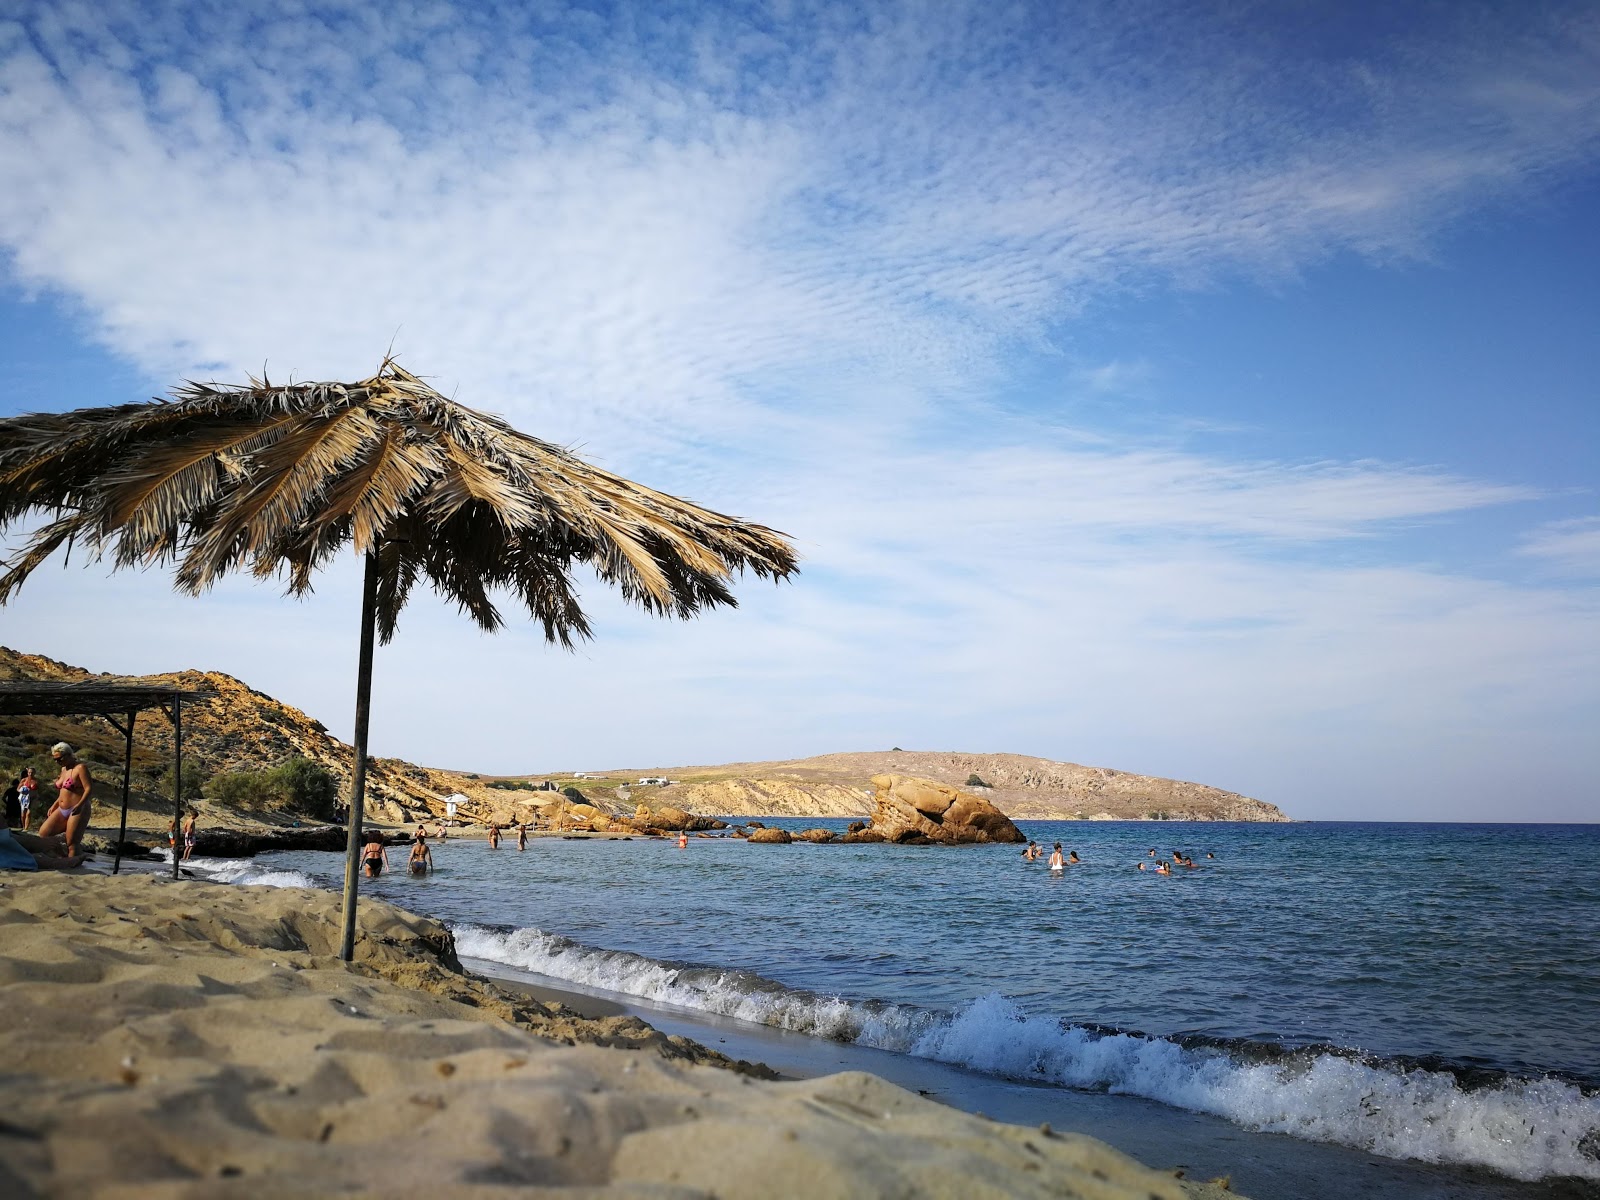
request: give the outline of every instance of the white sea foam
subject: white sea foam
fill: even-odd
[[[184,866],[214,881],[254,886],[317,888],[323,886],[308,875],[294,870],[266,868],[249,859],[192,859]]]
[[[1249,1129],[1344,1144],[1392,1157],[1484,1166],[1527,1181],[1556,1175],[1600,1179],[1600,1098],[1554,1079],[1517,1081],[1467,1091],[1450,1073],[1372,1065],[1338,1055],[1311,1052],[1269,1062],[1244,1061],[1219,1048],[1189,1048],[1159,1037],[1100,1033],[1027,1013],[998,993],[972,1001],[954,1013],[935,1013],[902,1006],[858,1002],[787,989],[751,973],[668,964],[626,952],[599,950],[529,928],[505,934],[465,924],[453,929],[460,954],[646,1000],[942,1061],[1004,1077],[1129,1094],[1220,1116]]]

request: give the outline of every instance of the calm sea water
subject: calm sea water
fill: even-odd
[[[1022,822],[1028,836],[1076,850],[1084,861],[1057,878],[1010,847],[768,846],[695,838],[683,852],[667,841],[535,839],[525,852],[456,839],[436,848],[437,874],[418,880],[396,873],[365,890],[452,924],[462,954],[574,983],[1055,1085],[1131,1093],[1226,1117],[1246,1127],[1350,1144],[1392,1156],[1489,1166],[1515,1177],[1600,1176],[1600,835],[1599,826]],[[297,852],[209,868],[236,881],[339,886],[340,858]],[[1202,864],[1167,878],[1134,869],[1149,849],[1182,849]],[[844,822],[768,821],[795,829]]]

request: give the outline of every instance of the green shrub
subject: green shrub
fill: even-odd
[[[568,786],[560,790],[561,794],[571,801],[579,803],[586,803],[587,801],[583,793],[573,786]]]
[[[200,799],[202,794],[201,770],[191,764],[182,774],[181,800],[186,803]],[[156,775],[150,791],[163,798],[171,798],[174,790],[173,768],[169,766]]]
[[[976,773],[971,773],[966,781],[965,786],[970,787],[977,787],[990,788],[991,785],[982,780]]]
[[[284,810],[326,820],[332,819],[338,798],[339,784],[337,778],[322,765],[296,755],[268,771],[236,771],[215,775],[205,789],[212,797],[232,807]]]

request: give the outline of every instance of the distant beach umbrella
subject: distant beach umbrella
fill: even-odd
[[[343,951],[348,961],[353,943],[374,633],[387,644],[414,585],[423,579],[490,632],[504,623],[491,593],[510,592],[542,626],[547,640],[567,646],[591,634],[570,574],[581,563],[649,612],[688,618],[706,607],[736,604],[729,585],[737,572],[778,579],[796,571],[795,550],[781,534],[625,480],[444,396],[388,358],[373,377],[356,383],[271,384],[254,378],[245,386],[186,383],[169,400],[0,419],[0,532],[35,510],[52,517],[0,571],[0,606],[56,549],[77,544],[121,567],[176,564],[176,587],[197,596],[229,572],[246,568],[262,580],[286,573],[290,594],[310,592],[315,571],[346,546],[365,557]]]

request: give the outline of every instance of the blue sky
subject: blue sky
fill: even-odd
[[[793,585],[744,584],[741,608],[686,625],[649,620],[590,587],[596,642],[566,656],[520,625],[487,639],[435,600],[416,601],[378,661],[373,738],[377,752],[489,772],[720,762],[897,746],[1025,753],[1202,781],[1269,799],[1301,818],[1593,820],[1600,795],[1600,402],[1600,18],[1589,4],[959,4],[481,5],[21,5],[0,27],[0,349],[10,382],[0,414],[124,402],[192,377],[360,378],[390,347],[449,393],[645,482],[789,531],[806,559]],[[107,671],[224,669],[347,731],[354,684],[355,577],[346,563],[304,604],[240,580],[197,602],[171,594],[166,578],[73,566],[39,573],[0,615],[4,643]]]

